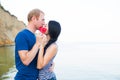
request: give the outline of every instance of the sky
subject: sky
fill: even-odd
[[[46,22],[52,19],[59,21],[61,25],[62,29],[62,31],[59,38],[59,41],[66,42],[118,42],[119,44],[120,40],[120,0],[68,0],[70,1],[66,0],[1,0],[1,5],[12,14],[14,15],[20,20],[26,23],[27,25],[27,15],[29,11],[35,8],[38,8],[45,12],[45,16]]]

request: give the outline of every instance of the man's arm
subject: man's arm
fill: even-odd
[[[23,64],[27,66],[28,65],[29,65],[32,60],[33,60],[36,55],[37,54],[39,45],[35,44],[31,50],[30,51],[26,50],[22,50],[18,51],[20,57],[22,62],[23,62]]]
[[[30,51],[26,50],[22,50],[18,51],[20,58],[24,65],[27,65],[25,66],[29,65],[36,55],[38,51],[42,37],[41,35],[36,35],[36,42],[33,47]]]

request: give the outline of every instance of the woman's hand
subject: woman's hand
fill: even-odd
[[[41,41],[41,46],[39,47],[45,47],[45,46],[47,43],[47,39],[46,35],[43,35],[43,37]]]

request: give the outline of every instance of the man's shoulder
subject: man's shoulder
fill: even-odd
[[[17,38],[23,36],[24,36],[24,35],[26,32],[24,28],[23,30],[19,31],[16,36],[15,38]]]
[[[27,31],[28,30],[24,29],[20,31],[19,31],[17,35],[23,35],[27,33]]]

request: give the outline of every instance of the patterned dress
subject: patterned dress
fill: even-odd
[[[52,80],[50,79],[55,78],[54,80],[56,80],[56,76],[54,72],[52,72],[49,70],[52,65],[54,57],[53,57],[51,61],[43,68],[39,70],[39,75],[38,80]]]

